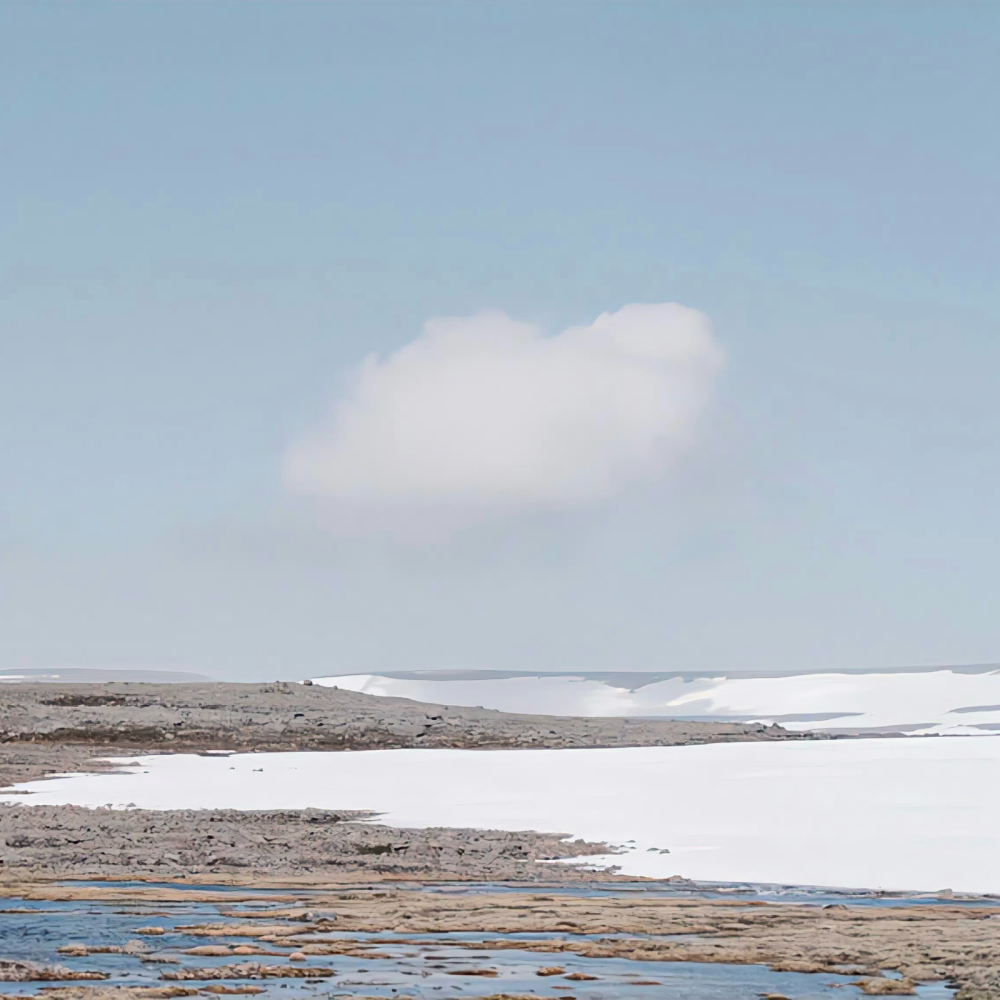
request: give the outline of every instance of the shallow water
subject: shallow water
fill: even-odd
[[[919,894],[764,884],[696,882],[684,883],[647,881],[638,882],[520,883],[486,882],[392,882],[393,891],[438,892],[444,894],[524,893],[602,898],[641,894],[656,896],[715,899],[734,898],[750,901],[766,901],[793,904],[870,906],[883,907],[937,904],[995,907],[1000,900],[996,895],[951,895]],[[287,896],[291,890],[296,897],[307,897],[311,894],[329,894],[327,889],[265,889],[207,883],[88,880],[64,880],[54,884],[61,886],[131,889],[170,889],[240,894]],[[384,884],[352,885],[352,891],[384,891]],[[236,907],[256,904],[235,903]]]
[[[360,993],[387,997],[477,996],[503,992],[536,993],[541,997],[573,996],[583,1000],[600,1000],[656,997],[671,1000],[755,1000],[760,994],[780,993],[795,1000],[852,999],[862,996],[849,975],[777,973],[760,966],[636,961],[628,959],[591,959],[564,953],[538,953],[514,949],[470,951],[457,945],[458,940],[490,942],[502,936],[476,933],[404,935],[389,933],[335,935],[374,944],[387,957],[311,956],[305,966],[333,969],[334,974],[321,980],[256,980],[251,984],[264,987],[269,995],[279,996],[281,991],[320,996]],[[235,958],[192,957],[178,953],[203,940],[170,931],[179,924],[220,919],[218,906],[191,902],[134,906],[85,902],[37,902],[8,897],[0,914],[2,956],[109,973],[108,984],[137,985],[160,983],[160,972],[180,966],[145,964],[136,956],[117,954],[73,957],[56,954],[58,946],[71,942],[99,945],[124,944],[152,919],[169,933],[146,940],[159,954],[176,956],[184,965],[203,967],[231,963]],[[537,969],[551,965],[597,977],[593,981],[569,982],[560,977],[539,978]],[[950,997],[951,991],[942,984],[920,987],[924,1000]],[[4,984],[5,993],[36,993],[40,987],[59,983]],[[508,940],[565,937],[549,933],[505,936]],[[462,970],[494,970],[495,976],[461,975]],[[242,944],[245,938],[212,938],[212,943]],[[260,956],[251,960],[282,964],[281,958]],[[251,981],[226,980],[230,986]]]

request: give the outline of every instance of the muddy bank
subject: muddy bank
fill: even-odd
[[[561,841],[561,834],[444,828],[402,829],[365,822],[371,814],[327,811],[94,810],[70,806],[14,806],[0,807],[0,883],[44,879],[101,879],[301,886],[336,882],[350,876],[373,878],[501,880],[529,881],[577,878],[579,870],[567,865],[539,865],[537,861],[609,852],[607,845]]]
[[[82,684],[21,684],[0,686],[0,745],[27,743],[108,748],[168,750],[172,752],[213,749],[246,750],[325,750],[430,747],[443,748],[536,748],[660,746],[729,741],[802,739],[810,736],[752,723],[722,723],[516,715],[490,710],[426,704],[398,698],[385,698],[318,686],[280,682],[271,684],[156,684],[134,683]]]

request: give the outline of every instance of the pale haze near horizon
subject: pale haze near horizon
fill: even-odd
[[[396,669],[811,670],[999,660],[997,498],[1000,138],[991,126],[1000,10],[980,4],[228,4],[6,4],[0,12],[0,191],[0,669],[182,669],[234,680]],[[414,439],[440,465],[436,479],[401,475],[384,432],[402,373],[416,373],[416,413],[431,375],[468,381],[469,364],[498,392],[460,404],[445,391],[439,423],[460,463],[444,462],[438,423]],[[634,305],[670,303],[695,311],[711,333],[697,365],[662,360],[677,332],[658,324],[637,366],[632,327],[613,343],[569,334]],[[489,460],[476,479],[454,479],[487,431],[523,458],[519,442],[543,440],[531,469],[567,459],[560,476],[520,478],[516,502],[497,502]],[[476,338],[483,316],[505,316],[496,350],[460,362],[422,338],[449,320]],[[581,451],[577,430],[591,412],[615,430]],[[345,482],[359,497],[380,516],[343,518]],[[320,440],[309,476],[289,475],[298,448]],[[374,403],[348,434],[337,407],[363,399]]]

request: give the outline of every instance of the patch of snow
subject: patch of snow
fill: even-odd
[[[776,722],[792,731],[893,731],[916,734],[1000,734],[1000,669],[975,671],[943,669],[937,671],[802,674],[764,677],[676,675],[631,689],[619,685],[606,673],[598,680],[582,675],[529,675],[477,679],[466,674],[450,679],[361,674],[315,678],[314,683],[382,696],[407,698],[438,704],[491,708],[514,713],[588,716],[663,717]]]
[[[625,854],[586,860],[617,865],[628,875],[870,888],[1000,893],[1000,740],[976,736],[919,740],[871,739],[614,749],[478,751],[428,750],[244,754],[220,758],[184,754],[141,757],[144,773],[78,775],[35,782],[0,799],[21,804],[133,805],[145,808],[293,809],[309,807],[379,811],[385,822],[404,827],[441,826],[550,831],[624,846]]]

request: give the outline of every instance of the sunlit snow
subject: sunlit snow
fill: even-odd
[[[33,783],[31,795],[3,795],[8,802],[134,805],[147,808],[293,808],[372,809],[386,822],[405,827],[449,826],[550,831],[629,847],[625,855],[601,859],[632,875],[917,890],[1000,891],[1000,740],[980,737],[924,739],[874,739],[728,744],[658,748],[481,751],[420,750],[308,753],[262,753],[220,757],[188,755],[141,757],[122,774],[76,775]]]
[[[467,674],[444,680],[441,674],[422,678],[418,672],[395,676],[363,674],[317,678],[314,683],[377,695],[399,697],[447,705],[483,707],[518,713],[569,715],[736,719],[776,722],[791,730],[892,731],[922,734],[1000,734],[1000,670],[960,668],[934,671],[814,673],[780,676],[712,676],[676,675],[630,687],[637,675],[624,673],[622,682],[605,673],[599,680],[585,675],[538,674],[478,679]]]

